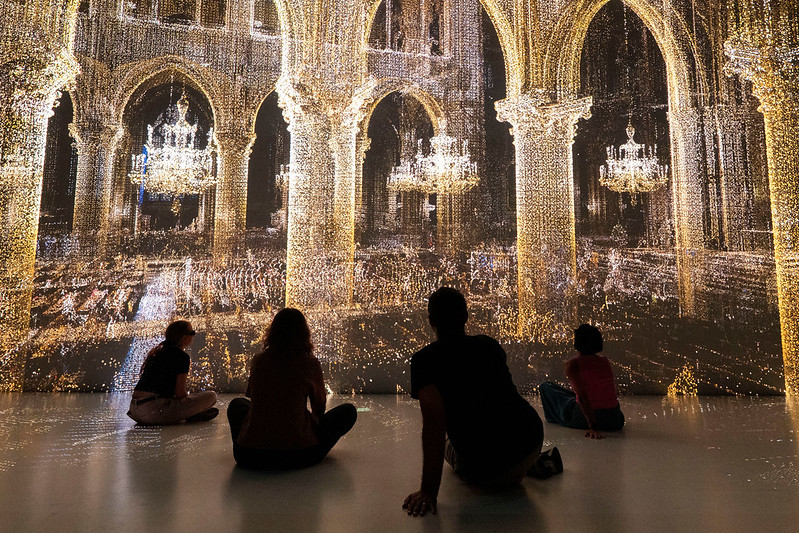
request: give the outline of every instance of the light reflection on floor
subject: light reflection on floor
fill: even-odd
[[[580,432],[545,424],[545,446],[558,445],[564,457],[565,474],[546,481],[526,479],[520,488],[500,494],[485,494],[463,485],[448,471],[444,472],[438,516],[415,520],[402,514],[401,499],[417,486],[421,467],[418,406],[410,397],[387,395],[332,396],[330,405],[352,400],[359,409],[359,423],[322,464],[307,470],[285,473],[253,473],[234,468],[227,424],[222,416],[209,423],[157,428],[137,427],[125,415],[127,394],[27,394],[0,393],[0,531],[38,531],[53,529],[76,531],[141,530],[176,531],[467,531],[793,531],[799,514],[799,403],[784,399],[701,397],[672,399],[640,396],[622,398],[628,427],[603,441],[587,441]],[[234,395],[222,395],[220,405],[223,409]]]

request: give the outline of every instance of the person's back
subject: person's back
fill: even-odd
[[[612,367],[608,359],[597,354],[579,355],[570,360],[566,365],[571,365],[576,375],[581,376],[582,388],[572,381],[572,390],[582,389],[586,398],[578,398],[578,401],[587,400],[594,409],[611,409],[618,406],[618,399]]]
[[[538,385],[546,421],[569,427],[588,430],[585,435],[593,439],[605,438],[600,431],[618,431],[624,426],[624,416],[620,408],[612,367],[608,359],[596,354],[604,349],[601,332],[595,327],[585,323],[574,331],[574,347],[578,354],[567,361],[564,370],[571,384],[572,391],[549,380]]]
[[[437,340],[413,355],[411,362],[411,394],[419,401],[422,414],[423,473],[420,489],[406,497],[402,507],[413,516],[423,515],[430,511],[435,513],[444,459],[450,464],[456,473],[468,482],[492,488],[504,487],[520,482],[535,465],[532,475],[562,472],[559,453],[539,457],[543,440],[543,425],[536,411],[518,394],[506,363],[506,354],[497,341],[485,335],[469,336],[464,333],[468,315],[465,298],[455,289],[443,286],[431,295],[428,302],[428,318]]]
[[[246,398],[235,398],[230,402],[227,413],[232,437],[234,457],[238,465],[248,468],[265,469],[281,469],[302,468],[321,461],[341,437],[353,427],[357,418],[356,408],[351,404],[342,404],[326,412],[326,397],[321,365],[314,355],[308,324],[303,314],[298,309],[286,308],[275,315],[264,339],[264,351],[255,356],[252,363]],[[309,399],[311,411],[306,409]]]
[[[458,453],[459,467],[467,477],[479,479],[507,469],[529,452],[529,444],[540,431],[541,421],[534,409],[518,394],[507,366],[505,353],[497,341],[485,335],[471,336],[464,335],[437,340],[415,354],[411,361],[412,396],[418,397],[418,391],[426,385],[434,384],[440,392],[445,409],[447,435]]]
[[[283,450],[304,448],[317,444],[318,440],[314,430],[314,424],[319,418],[307,410],[308,399],[312,398],[311,405],[320,407],[324,413],[325,395],[322,371],[318,359],[312,356],[300,357],[289,357],[267,351],[256,355],[253,359],[247,395],[251,398],[252,404],[249,414],[243,423],[237,442],[243,446],[261,449]]]

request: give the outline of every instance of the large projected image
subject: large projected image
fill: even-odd
[[[432,339],[425,299],[441,285],[456,287],[466,296],[471,313],[466,332],[489,334],[503,343],[516,384],[528,394],[544,379],[565,380],[562,363],[572,355],[572,331],[583,322],[600,327],[622,394],[781,394],[793,392],[795,343],[793,234],[794,192],[796,146],[775,132],[797,121],[775,96],[730,74],[749,75],[744,36],[756,26],[745,6],[722,7],[733,22],[707,21],[718,3],[710,0],[689,6],[632,1],[562,2],[547,15],[523,15],[541,25],[539,53],[514,36],[522,12],[489,0],[374,0],[359,2],[248,1],[126,2],[101,0],[79,4],[70,56],[49,69],[47,91],[14,80],[34,67],[0,78],[0,89],[28,99],[0,114],[0,217],[6,229],[0,240],[0,391],[129,391],[136,384],[143,359],[172,320],[189,319],[196,330],[190,387],[241,393],[270,318],[283,306],[300,307],[308,318],[317,355],[333,392],[409,392],[410,356]],[[786,29],[777,49],[796,45],[796,16],[784,10],[775,15]],[[773,142],[785,142],[782,152],[767,151]],[[56,46],[34,53],[53,58]]]

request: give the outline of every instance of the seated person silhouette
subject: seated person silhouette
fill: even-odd
[[[613,373],[609,359],[596,354],[604,349],[601,332],[595,327],[584,323],[574,331],[574,347],[578,354],[565,363],[565,372],[571,384],[572,390],[567,389],[555,383],[548,381],[541,384],[539,390],[546,420],[568,427],[587,430],[585,436],[594,439],[604,438],[601,431],[616,431],[622,429],[625,419],[620,407]]]
[[[559,454],[553,448],[552,455],[540,454],[543,441],[543,425],[537,412],[517,391],[506,363],[506,354],[497,341],[485,335],[470,336],[465,333],[468,311],[464,296],[453,288],[442,287],[430,296],[428,306],[429,321],[438,339],[413,355],[411,362],[411,395],[420,401],[422,417],[423,472],[420,490],[409,495],[402,505],[409,515],[422,516],[429,512],[436,513],[438,492],[445,458],[459,476],[468,483],[492,489],[511,486],[520,482],[527,473],[544,477],[562,471]]]
[[[189,394],[187,390],[187,383],[190,364],[190,357],[185,351],[193,340],[196,333],[189,321],[179,320],[168,325],[165,332],[165,339],[149,352],[142,366],[141,374],[132,396],[128,416],[143,425],[169,425],[183,422],[206,421],[215,418],[219,411],[214,406],[218,397],[214,391],[205,391]]]
[[[357,418],[356,408],[351,404],[342,404],[326,412],[326,396],[320,361],[314,356],[310,331],[304,315],[298,310],[287,307],[276,314],[264,337],[264,350],[253,357],[246,395],[250,398],[236,398],[230,402],[227,413],[232,435],[235,462],[242,467],[256,469],[291,469],[307,467],[322,460],[342,436],[352,428]],[[311,410],[306,409],[309,401]]]

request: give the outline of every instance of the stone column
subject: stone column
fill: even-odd
[[[79,252],[81,256],[88,257],[105,254],[112,225],[112,195],[114,184],[114,164],[116,149],[124,131],[120,124],[105,124],[103,119],[98,117],[96,121],[70,125],[70,132],[76,141],[78,157],[73,222],[73,232],[79,239]]]
[[[0,181],[0,249],[0,335],[5,336],[14,332],[24,332],[29,324],[40,207],[47,122],[61,87],[74,78],[78,68],[73,58],[64,49],[53,58],[43,55],[37,58],[35,45],[23,49],[24,55],[13,61],[15,50],[0,50],[0,56],[6,55],[7,62],[0,66]],[[27,64],[28,68],[20,68],[20,64]],[[7,388],[5,383],[0,381],[2,388]]]
[[[249,156],[255,137],[252,133],[236,131],[216,131],[214,135],[218,146],[218,182],[216,188],[213,240],[213,252],[215,261],[220,261],[234,252],[243,244],[246,231],[246,218]]]
[[[330,260],[326,244],[331,240],[329,231],[333,217],[335,182],[335,167],[330,152],[331,129],[329,120],[319,100],[308,94],[301,94],[290,81],[278,82],[279,104],[283,108],[291,138],[287,244],[286,289],[286,306],[306,309],[327,304],[335,305],[331,288],[335,282],[329,274],[327,264]]]
[[[371,140],[368,136],[367,132],[362,132],[357,136],[356,143],[355,185],[355,202],[356,224],[363,225],[366,221],[366,216],[363,210],[363,167],[367,151],[369,150],[371,144]]]
[[[571,296],[573,280],[576,274],[576,245],[572,147],[577,120],[590,117],[591,97],[551,103],[547,103],[545,99],[529,95],[522,95],[495,103],[499,119],[512,124],[516,157],[517,237],[519,307],[518,334],[540,340],[571,328],[574,317],[574,301]]]
[[[761,102],[760,110],[764,117],[774,240],[774,247],[781,329],[786,395],[799,395],[799,219],[799,122],[799,46],[768,46],[759,39],[731,39],[725,47],[729,61],[727,68],[752,83],[753,93]]]
[[[703,178],[700,168],[702,155],[700,151],[704,138],[700,112],[696,108],[684,107],[670,110],[668,114],[670,128],[672,172],[673,212],[675,231],[675,250],[677,263],[680,315],[690,317],[702,317],[704,313],[699,303],[698,290],[701,286],[704,260],[704,240],[702,188]]]

